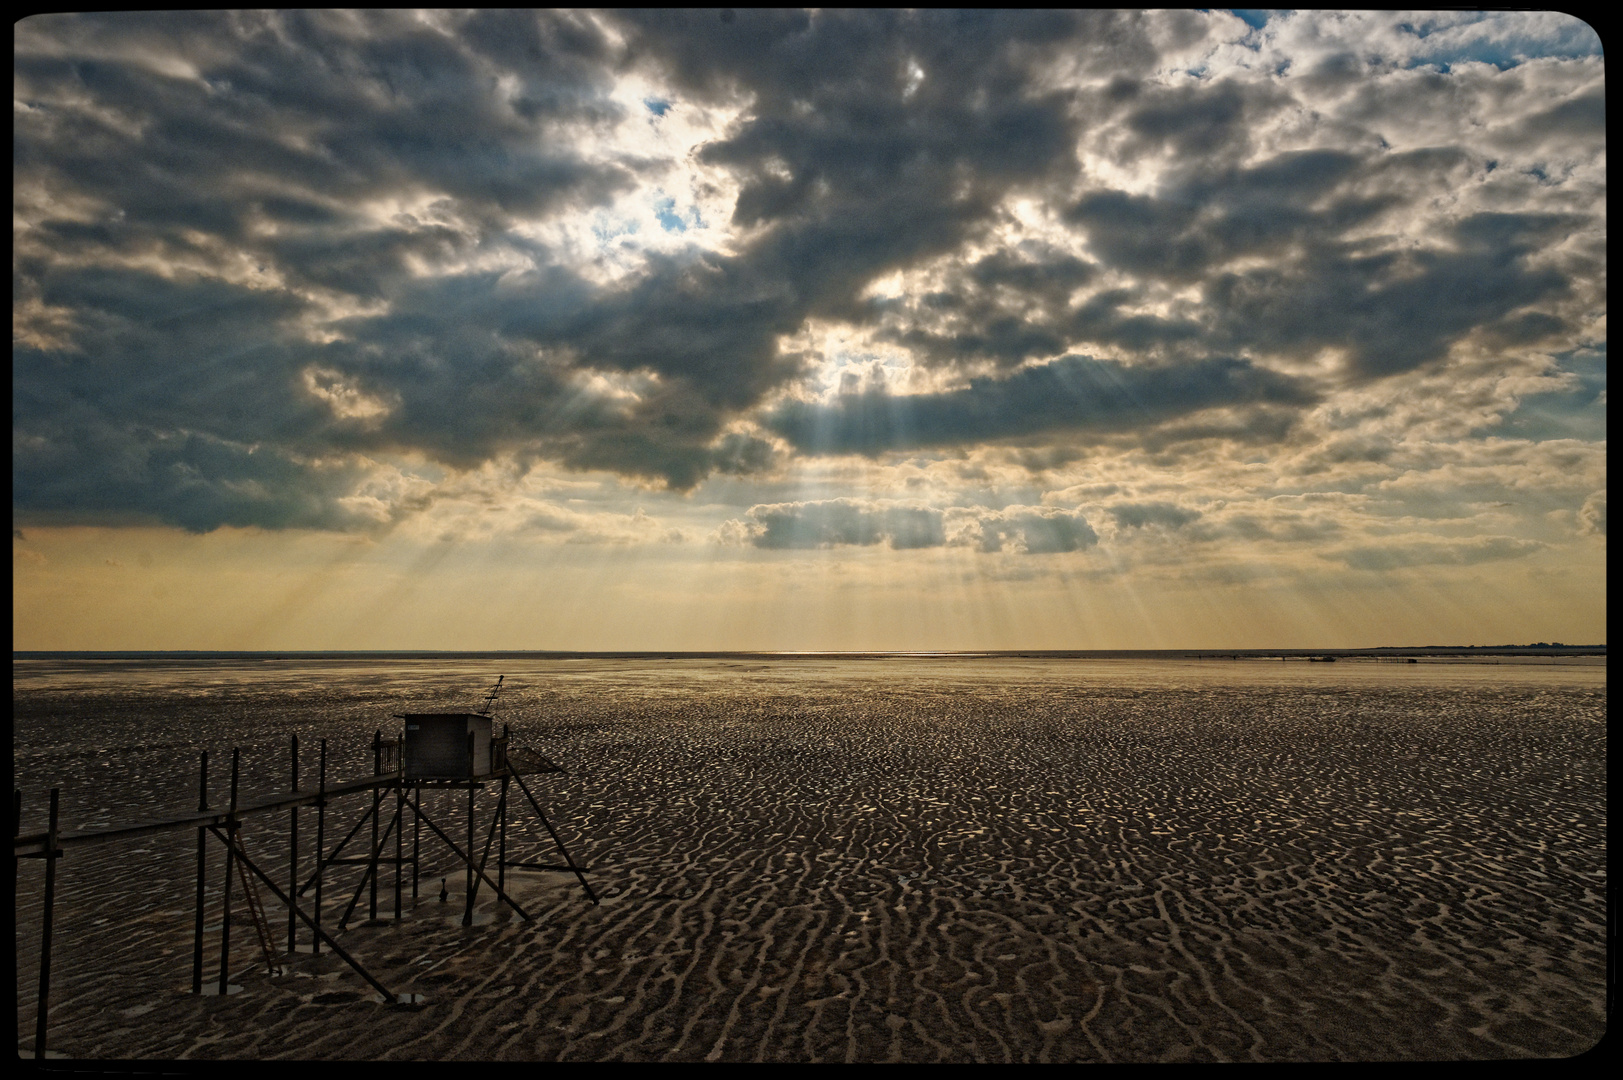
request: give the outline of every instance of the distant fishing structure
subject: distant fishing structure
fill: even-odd
[[[411,1008],[427,1004],[421,995],[393,993],[336,940],[325,924],[323,887],[329,867],[365,866],[365,872],[337,922],[337,932],[345,931],[363,894],[368,894],[368,924],[378,924],[379,867],[393,867],[393,920],[402,919],[405,869],[409,865],[411,900],[418,900],[424,824],[465,867],[465,901],[461,924],[472,927],[474,904],[482,884],[527,922],[534,920],[506,891],[506,870],[516,868],[573,873],[593,905],[599,902],[585,876],[588,869],[575,863],[523,778],[566,771],[541,753],[513,745],[508,724],[496,735],[490,713],[505,685],[503,674],[489,690],[478,711],[391,714],[404,723],[394,738],[386,741],[380,728],[372,738],[372,775],[330,784],[327,775],[327,739],[320,739],[316,787],[301,789],[298,737],[292,736],[289,792],[249,801],[239,799],[240,750],[233,748],[228,803],[224,808],[208,806],[209,753],[201,752],[197,811],[64,835],[58,816],[60,788],[51,788],[46,832],[20,836],[22,793],[14,790],[14,858],[45,860],[45,872],[34,1058],[45,1058],[57,861],[71,848],[154,833],[196,828],[196,876],[191,993],[228,995],[233,879],[240,885],[266,970],[274,976],[285,972],[284,960],[297,952],[299,924],[309,929],[312,955],[326,946],[390,1004]],[[560,863],[508,858],[509,794],[515,784],[563,857]],[[273,880],[265,854],[247,852],[240,831],[243,818],[284,809],[289,811],[286,889]],[[210,837],[224,846],[226,865],[222,886],[218,977],[205,987],[204,929],[207,904],[206,862]],[[466,790],[465,846],[422,808],[423,790]],[[370,793],[369,808],[330,852],[326,850],[327,809],[337,798]],[[316,809],[315,870],[301,880],[299,864],[299,809]],[[286,953],[278,951],[259,888],[267,889],[287,911]],[[476,799],[485,786],[499,784],[497,803],[476,857]],[[345,856],[343,852],[368,823],[371,840],[366,854]],[[407,810],[413,835],[409,857],[404,850]],[[495,846],[495,880],[486,871]],[[441,903],[450,892],[442,879]],[[392,835],[393,857],[384,853]],[[300,900],[310,895],[308,911]]]

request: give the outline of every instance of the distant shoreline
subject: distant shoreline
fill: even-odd
[[[1389,646],[1353,649],[1195,649],[1149,650],[784,651],[655,650],[581,651],[532,650],[149,650],[66,651],[60,650],[13,650],[13,660],[248,660],[533,658],[538,659],[849,659],[1136,659],[1271,659],[1275,660],[1368,659],[1545,658],[1607,656],[1607,645],[1598,645],[1522,646]]]

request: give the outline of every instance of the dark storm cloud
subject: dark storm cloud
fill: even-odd
[[[774,467],[773,445],[738,431],[760,420],[802,453],[859,452],[1141,429],[1147,446],[1179,429],[1235,440],[1278,439],[1315,392],[1264,365],[1339,348],[1356,380],[1382,378],[1436,360],[1467,335],[1521,349],[1571,331],[1569,274],[1545,255],[1569,233],[1595,226],[1584,214],[1476,213],[1405,244],[1372,243],[1412,208],[1488,168],[1479,152],[1450,145],[1400,155],[1375,146],[1268,153],[1257,132],[1306,105],[1293,95],[1348,74],[1329,61],[1300,84],[1225,76],[1158,83],[1163,54],[1199,40],[1208,22],[1197,13],[778,11],[637,13],[206,13],[45,16],[18,25],[15,49],[14,443],[18,514],[147,515],[179,524],[352,527],[339,499],[360,455],[423,457],[463,470],[505,457],[652,479],[685,491],[715,472],[745,475]],[[621,125],[664,124],[707,108],[735,117],[692,156],[738,186],[727,239],[714,241],[663,193],[660,213],[682,222],[685,250],[644,251],[621,277],[530,226],[586,215],[691,164],[609,147]],[[877,391],[757,414],[818,359],[783,343],[815,322],[846,325],[940,370],[1005,372],[952,392],[899,399]],[[1598,138],[1604,99],[1587,89],[1500,130],[1501,141]],[[1118,191],[1084,169],[1081,148],[1100,132],[1120,169],[1160,168],[1159,183]],[[940,284],[916,295],[876,300],[867,290],[888,274],[928,266]],[[1042,207],[1047,239],[1004,240],[1015,196]],[[631,73],[650,89],[626,107],[613,91]]]
[[[1303,355],[1328,347],[1345,349],[1349,372],[1367,379],[1400,373],[1443,357],[1452,344],[1479,327],[1530,343],[1562,330],[1563,322],[1547,314],[1530,319],[1517,309],[1566,294],[1570,284],[1558,269],[1528,262],[1540,234],[1575,228],[1585,220],[1579,216],[1478,213],[1459,223],[1447,238],[1453,244],[1409,252],[1362,253],[1351,245],[1325,243],[1294,265],[1218,274],[1205,288],[1206,300],[1216,314],[1214,335],[1232,345],[1244,343],[1259,351]]]
[[[27,441],[69,438],[45,420],[54,398],[73,398],[80,448],[103,438],[248,437],[292,460],[321,451],[416,451],[461,468],[507,452],[656,478],[686,489],[710,472],[761,469],[772,460],[766,443],[724,436],[725,423],[804,368],[776,343],[810,316],[857,312],[856,295],[876,274],[961,245],[1008,191],[1074,175],[1075,120],[1068,93],[1034,85],[1031,65],[1079,37],[1115,44],[1115,62],[1154,60],[1134,19],[1058,14],[743,13],[728,23],[679,12],[624,17],[514,13],[430,16],[367,13],[50,16],[25,25],[17,52],[16,182],[72,212],[45,210],[18,253],[15,300],[71,326],[67,350],[50,334],[22,359],[13,427]],[[588,286],[539,246],[505,232],[514,221],[601,202],[632,183],[645,162],[583,158],[573,134],[618,121],[621,109],[606,96],[617,73],[635,65],[666,74],[670,99],[753,97],[745,118],[701,155],[742,178],[734,223],[756,231],[735,255],[655,261],[627,286]],[[41,476],[25,505],[93,513],[112,506],[107,491],[73,475]],[[311,288],[384,307],[337,323],[343,338],[318,346],[296,328],[320,317]],[[422,267],[515,250],[538,266],[502,288],[500,273],[422,277]],[[332,415],[300,385],[311,369],[384,407],[369,420]],[[596,371],[653,374],[629,411],[581,392],[575,374]],[[234,256],[266,276],[249,287],[131,268],[132,263],[215,266]],[[174,490],[144,479],[146,506],[189,527],[205,519],[194,506],[162,510]],[[374,208],[391,199],[432,207],[381,221]],[[286,519],[267,503],[264,525]],[[924,72],[910,88],[909,61]]]
[[[1441,358],[1455,342],[1478,330],[1502,346],[1535,345],[1572,329],[1564,318],[1531,307],[1569,294],[1568,273],[1536,257],[1566,237],[1595,224],[1587,215],[1483,212],[1467,216],[1403,251],[1356,238],[1412,208],[1416,192],[1482,178],[1486,163],[1457,147],[1439,147],[1405,152],[1316,150],[1286,152],[1245,167],[1213,167],[1212,154],[1201,157],[1202,169],[1149,195],[1100,188],[1068,206],[1064,217],[1085,235],[1096,265],[1069,254],[1051,262],[1003,253],[982,258],[1022,266],[1033,285],[1017,290],[999,289],[991,276],[958,270],[938,292],[881,310],[882,338],[906,346],[925,361],[948,367],[977,359],[1008,367],[1084,345],[1149,356],[1177,356],[1194,342],[1237,354],[1306,358],[1327,347],[1342,351],[1349,375],[1363,379],[1391,376]],[[1158,314],[1137,310],[1157,287],[1198,288],[1202,299]],[[1134,282],[1086,292],[1103,270],[1112,270]]]
[[[161,522],[204,533],[222,525],[284,528],[356,529],[376,525],[378,520],[345,509],[339,499],[353,491],[363,474],[358,468],[296,459],[276,450],[195,433],[156,433],[149,430],[115,430],[101,424],[76,424],[69,420],[56,426],[45,443],[35,436],[13,442],[13,511],[40,524],[125,524]]]
[[[792,401],[779,406],[765,421],[770,428],[804,452],[877,454],[892,449],[1018,439],[1053,433],[1103,433],[1150,427],[1211,408],[1276,404],[1302,406],[1316,400],[1309,384],[1232,358],[1162,366],[1135,366],[1070,355],[1050,364],[1022,370],[1004,379],[979,378],[960,390],[903,396],[877,390],[841,395],[826,405]]]
[[[1247,146],[1247,133],[1271,111],[1289,104],[1290,98],[1266,86],[1244,85],[1231,81],[1219,81],[1214,85],[1186,86],[1149,95],[1133,94],[1134,106],[1126,117],[1126,125],[1137,137],[1136,149],[1168,149],[1181,158],[1209,162],[1214,155],[1236,155]]]

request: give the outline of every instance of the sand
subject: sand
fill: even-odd
[[[480,894],[477,926],[461,928],[462,874],[446,852],[426,841],[423,892],[398,924],[352,925],[339,940],[393,990],[427,998],[420,1011],[387,1008],[336,958],[301,956],[281,978],[264,974],[243,911],[234,916],[230,996],[190,996],[194,834],[165,834],[76,849],[60,865],[49,1048],[69,1057],[115,1059],[924,1061],[1425,1060],[1564,1056],[1591,1048],[1605,1031],[1605,676],[1603,668],[986,660],[739,660],[19,663],[14,679],[16,769],[26,832],[42,824],[47,787],[61,784],[66,830],[187,807],[195,800],[197,751],[210,748],[218,799],[232,744],[243,747],[245,793],[286,788],[289,735],[299,733],[310,782],[316,737],[328,737],[335,778],[365,770],[369,735],[397,710],[471,707],[497,672],[508,676],[499,718],[571,772],[530,782],[603,899],[594,907],[568,875],[516,871],[512,892],[534,923]],[[21,863],[17,933],[19,1047],[32,1052],[42,863]],[[250,822],[245,844],[286,879],[286,812]],[[220,848],[212,845],[207,950],[209,979],[218,975]],[[533,858],[553,855],[531,813],[516,814],[512,845]],[[329,922],[348,900],[360,870],[334,869],[325,888]],[[330,810],[329,843],[365,810],[362,796]],[[300,826],[307,866],[315,816],[305,810]],[[426,808],[466,827],[438,793]],[[268,902],[270,921],[285,940],[286,910]],[[393,915],[392,879],[386,876],[379,914]]]

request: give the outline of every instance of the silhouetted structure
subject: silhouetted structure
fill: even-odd
[[[506,891],[506,871],[509,867],[573,873],[594,905],[598,899],[537,802],[524,777],[565,771],[540,753],[512,747],[507,724],[496,736],[491,719],[482,713],[400,714],[406,724],[394,740],[373,736],[373,775],[328,785],[326,739],[321,740],[316,787],[299,789],[298,737],[293,737],[289,793],[244,803],[239,801],[239,751],[233,748],[229,803],[224,809],[208,807],[208,752],[201,754],[198,810],[194,813],[63,835],[58,822],[59,790],[51,789],[48,830],[24,837],[20,833],[21,791],[14,792],[14,856],[46,860],[35,1058],[45,1057],[56,862],[68,849],[150,833],[196,828],[197,848],[192,993],[203,994],[207,847],[210,836],[226,847],[217,994],[227,994],[234,875],[239,882],[267,969],[279,972],[278,954],[259,890],[262,885],[288,910],[287,955],[296,952],[298,924],[308,927],[314,954],[326,945],[387,1001],[399,1005],[422,1005],[418,995],[395,995],[342,946],[325,927],[323,886],[330,866],[361,865],[366,870],[338,921],[338,932],[345,930],[363,894],[368,894],[368,920],[377,922],[379,867],[394,867],[394,919],[401,919],[406,867],[410,866],[411,897],[417,900],[424,824],[466,868],[466,898],[462,923],[471,926],[478,890],[483,884],[527,922],[532,918]],[[285,890],[272,879],[266,857],[247,853],[240,832],[242,818],[283,809],[289,810],[289,863]],[[508,858],[509,794],[515,784],[562,855],[562,864]],[[423,809],[423,792],[433,788],[467,790],[465,845],[452,840],[448,822],[437,821]],[[330,852],[326,851],[326,810],[338,798],[370,793],[369,808]],[[311,806],[316,810],[316,868],[300,882],[298,855],[298,811]],[[498,798],[480,851],[476,846],[476,798],[487,785],[498,785]],[[366,854],[344,856],[345,849],[370,824],[370,844]],[[403,851],[408,810],[413,833],[410,856]],[[495,880],[486,870],[495,846]],[[500,681],[484,702],[487,710],[500,688]],[[384,854],[392,835],[393,856]],[[300,902],[311,895],[308,911]]]

